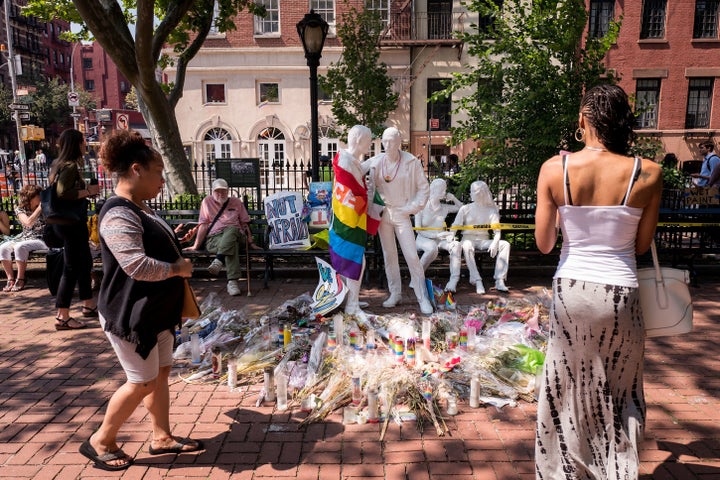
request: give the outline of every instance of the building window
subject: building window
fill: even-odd
[[[274,83],[267,82],[269,83],[258,83],[258,104],[280,104],[279,93],[279,83]]]
[[[259,36],[277,34],[279,33],[279,0],[261,0],[257,3],[265,7],[266,13],[265,17],[255,17],[255,35]]]
[[[339,140],[336,136],[335,132],[331,126],[319,126],[319,139],[318,139],[320,150],[320,155],[325,155],[332,161],[339,150]]]
[[[718,39],[718,13],[720,4],[720,0],[696,0],[695,7],[694,27],[693,38],[705,38]]]
[[[428,0],[428,39],[448,39],[452,38],[452,2],[448,0]]]
[[[284,170],[285,164],[285,138],[283,133],[278,129],[273,127],[269,127],[262,130],[258,135],[258,156],[260,160],[261,178],[261,185],[269,187],[280,186],[284,186],[285,174]]]
[[[330,92],[326,92],[319,84],[318,86],[318,90],[317,95],[318,101],[323,102],[332,102],[332,93]]]
[[[638,116],[637,121],[637,125],[639,129],[657,129],[658,107],[660,91],[660,79],[638,79],[636,86],[636,112]]]
[[[591,0],[590,4],[589,27],[589,37],[604,37],[608,32],[610,24],[614,17],[614,0]]]
[[[667,0],[644,0],[643,4],[642,23],[640,39],[661,39],[665,38],[665,26],[666,8]]]
[[[435,92],[444,90],[444,81],[441,79],[428,79],[427,84],[427,127],[432,130],[449,130],[451,123],[451,102],[449,98],[432,101],[429,99]]]
[[[208,35],[219,35],[220,33],[216,24],[216,22],[219,16],[219,6],[217,2],[217,1],[214,2],[213,11],[213,16],[211,22],[211,26]]]
[[[492,36],[496,19],[501,12],[503,7],[503,0],[493,0],[494,7],[491,3],[485,4],[484,9],[479,15],[478,30],[481,32]]]
[[[365,8],[378,14],[383,23],[384,26],[388,26],[389,22],[390,14],[390,0],[365,0]]]
[[[691,78],[689,81],[688,100],[685,127],[687,129],[709,128],[709,118],[711,109],[713,85],[713,78]]]
[[[204,157],[207,167],[213,167],[217,158],[230,158],[231,156],[232,137],[228,131],[222,128],[217,127],[209,130],[204,137]]]
[[[93,62],[92,58],[82,58],[82,68],[85,69],[92,69],[93,67]]]
[[[335,10],[334,6],[335,2],[334,0],[310,0],[309,4],[309,8],[313,10],[318,14],[328,23],[331,28],[335,25]]]
[[[90,79],[86,79],[84,82],[84,89],[87,91],[94,91],[95,89],[95,84],[94,80]]]
[[[219,83],[205,83],[205,103],[208,104],[222,103],[226,103],[225,84]]]

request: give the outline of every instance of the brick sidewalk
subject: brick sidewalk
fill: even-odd
[[[391,480],[452,479],[501,480],[534,478],[534,438],[535,404],[521,402],[514,408],[482,407],[474,410],[461,401],[459,415],[448,419],[451,435],[439,438],[432,428],[418,434],[414,423],[390,424],[384,442],[379,442],[378,425],[343,425],[340,413],[330,416],[326,421],[302,429],[298,426],[304,415],[296,410],[279,414],[271,406],[255,408],[258,385],[230,393],[225,385],[191,385],[177,379],[183,368],[175,368],[171,390],[171,418],[175,434],[204,439],[207,451],[197,454],[152,457],[147,453],[150,435],[147,414],[141,406],[122,429],[119,440],[126,452],[136,457],[136,465],[123,472],[104,472],[93,467],[78,451],[79,446],[100,423],[108,398],[125,379],[97,322],[82,332],[55,332],[53,325],[53,300],[44,287],[44,281],[36,271],[24,292],[0,295],[0,320],[5,332],[0,349],[0,478],[53,480],[101,478],[150,479],[261,479],[265,478],[322,479],[379,478]],[[645,441],[641,453],[643,479],[720,479],[720,401],[716,398],[720,384],[720,363],[718,359],[720,278],[705,278],[703,287],[694,289],[696,332],[690,336],[652,339],[647,342],[646,391],[648,410]],[[261,290],[261,280],[254,281],[254,296],[227,297],[222,280],[197,279],[192,282],[201,297],[217,291],[228,309],[245,309],[250,315],[265,312],[298,295],[315,289],[315,278],[274,280],[268,290]],[[523,296],[531,286],[550,286],[550,276],[534,277],[511,271],[511,296]],[[361,297],[370,302],[369,312],[382,313],[383,290],[364,290]],[[463,289],[456,297],[460,305],[477,303],[480,297]],[[407,288],[405,309],[416,309]]]

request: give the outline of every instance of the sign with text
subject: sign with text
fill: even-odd
[[[693,187],[685,189],[685,197],[683,202],[686,208],[692,205],[720,205],[720,189],[717,187]]]
[[[269,249],[289,249],[308,248],[310,245],[308,225],[302,219],[303,207],[303,199],[301,193],[286,191],[281,191],[267,197],[263,200],[265,213],[269,230]]]

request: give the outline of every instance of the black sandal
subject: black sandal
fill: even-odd
[[[99,314],[98,313],[97,307],[92,308],[90,307],[83,306],[82,309],[82,316],[86,318],[98,318]]]
[[[73,330],[84,329],[87,325],[74,319],[74,318],[70,317],[66,320],[62,320],[56,316],[56,321],[60,323],[55,323],[55,327],[57,331],[66,330]],[[75,322],[81,326],[71,326],[69,322]]]

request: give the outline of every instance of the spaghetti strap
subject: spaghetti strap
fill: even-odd
[[[570,185],[569,181],[567,164],[568,162],[568,155],[566,154],[562,156],[563,175],[564,187],[564,195],[565,205],[572,205],[572,199],[570,191]]]
[[[627,201],[634,184],[639,177],[641,170],[642,166],[639,157],[635,156],[634,159],[634,165],[628,187],[624,197],[621,203],[622,206],[626,206]]]

